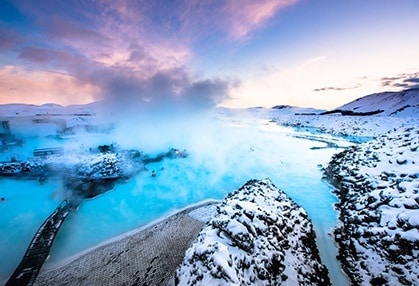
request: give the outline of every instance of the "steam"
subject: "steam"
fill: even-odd
[[[146,114],[147,116],[158,112],[166,113],[168,112],[173,113],[194,112],[213,108],[222,101],[227,98],[230,88],[238,83],[227,80],[201,78],[192,75],[183,68],[176,68],[171,70],[159,71],[150,77],[146,78],[142,78],[128,72],[125,72],[118,69],[109,71],[103,71],[94,75],[92,79],[102,90],[99,99],[103,101],[104,105],[102,106],[104,111],[117,113],[122,111],[126,114],[133,115]],[[124,114],[119,114],[118,118],[124,117]]]
[[[95,74],[90,80],[94,80],[102,89],[99,103],[94,107],[98,124],[114,127],[112,140],[101,144],[108,144],[115,142],[126,148],[137,148],[149,152],[167,151],[168,148],[175,147],[183,148],[181,139],[199,131],[201,127],[207,125],[206,121],[211,120],[212,112],[217,105],[229,96],[230,89],[238,84],[236,81],[204,78],[193,75],[183,68],[170,69],[172,70],[159,71],[149,78],[143,79],[126,72],[113,70]]]

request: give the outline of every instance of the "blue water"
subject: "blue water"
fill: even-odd
[[[230,192],[238,188],[250,179],[258,179],[269,178],[299,204],[305,208],[313,222],[317,233],[323,261],[329,268],[333,267],[332,279],[339,285],[341,281],[346,281],[341,274],[335,257],[336,253],[332,238],[327,234],[337,222],[336,213],[332,206],[336,199],[330,192],[330,187],[321,180],[322,175],[318,165],[326,165],[330,158],[339,149],[324,149],[312,150],[311,147],[323,147],[324,143],[292,137],[293,131],[274,124],[269,125],[255,119],[234,124],[224,123],[216,127],[197,130],[187,136],[178,136],[171,143],[180,148],[186,148],[190,155],[186,159],[167,160],[147,166],[148,170],[123,184],[117,185],[113,190],[94,199],[84,201],[79,208],[67,218],[55,240],[47,267],[115,236],[146,224],[175,210],[206,199],[222,199]],[[41,186],[38,182],[1,180],[0,196],[8,198],[6,202],[0,204],[0,257],[9,257],[0,264],[0,281],[8,277],[21,259],[33,235],[43,221],[60,202],[59,195],[61,187],[59,182],[50,181]],[[152,169],[158,174],[155,178],[151,176]]]

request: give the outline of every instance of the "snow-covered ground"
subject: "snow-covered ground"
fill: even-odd
[[[340,200],[337,205],[342,223],[335,231],[336,240],[340,246],[339,258],[343,263],[345,270],[355,283],[359,285],[419,285],[419,157],[418,153],[419,141],[419,125],[408,127],[401,127],[393,129],[374,140],[348,149],[341,153],[334,155],[326,171],[329,178],[337,188],[336,192]]]
[[[407,116],[403,117],[391,116],[352,116],[330,115],[300,115],[284,116],[279,114],[273,117],[273,120],[280,125],[294,128],[299,131],[304,131],[319,134],[324,133],[345,138],[358,143],[368,141],[382,134],[395,127],[404,126],[406,127],[418,125],[419,121],[419,116]]]
[[[20,117],[39,116],[48,115],[52,117],[55,116],[70,116],[79,117],[95,115],[95,104],[85,105],[77,105],[63,106],[56,104],[49,104],[39,105],[17,104],[10,104],[0,105],[0,117]]]
[[[230,194],[226,198],[217,208],[217,212],[202,230],[193,244],[187,251],[183,262],[176,274],[176,285],[183,285],[330,285],[327,268],[321,263],[316,244],[314,231],[306,212],[268,180],[252,181],[248,182],[238,190]]]
[[[330,113],[327,115],[321,115],[327,113],[322,110],[316,110],[308,109],[305,111],[298,108],[287,107],[285,112],[271,113],[272,120],[283,126],[289,126],[295,128],[300,131],[307,131],[315,133],[325,133],[343,137],[358,142],[367,141],[384,133],[393,127],[416,126],[419,122],[419,89],[411,89],[406,91],[396,92],[387,92],[369,95],[358,99],[335,109],[340,111],[357,112],[361,114],[381,110],[382,112],[372,116],[342,116],[341,113]]]

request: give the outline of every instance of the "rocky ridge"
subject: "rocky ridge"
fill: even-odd
[[[176,285],[330,285],[327,268],[321,262],[315,242],[315,234],[311,223],[305,211],[294,202],[283,192],[274,186],[270,180],[266,179],[261,181],[255,180],[250,181],[236,191],[228,195],[218,207],[216,213],[211,220],[202,230],[193,244],[187,251],[183,262],[176,273]]]
[[[335,239],[339,245],[339,260],[343,263],[343,268],[354,285],[419,285],[419,210],[419,158],[418,154],[419,140],[419,129],[415,126],[409,128],[403,127],[393,129],[372,141],[354,146],[333,156],[331,161],[325,171],[328,180],[337,188],[335,192],[340,201],[336,206],[339,212],[339,217],[342,223],[334,232]]]

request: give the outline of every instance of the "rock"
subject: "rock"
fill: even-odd
[[[291,200],[286,194],[277,188],[268,180],[253,180],[248,182],[238,190],[228,195],[218,208],[216,213],[210,222],[203,228],[198,237],[186,253],[183,263],[176,272],[176,285],[330,285],[327,268],[321,263],[315,240],[315,233],[305,211]]]
[[[405,164],[407,163],[407,159],[405,157],[399,156],[398,158],[397,156],[396,162],[401,165]]]
[[[418,211],[419,199],[417,195],[419,183],[418,175],[419,169],[413,162],[419,160],[415,149],[410,146],[419,140],[419,129],[416,125],[410,128],[396,128],[370,142],[364,143],[333,156],[328,166],[324,170],[326,178],[339,190],[334,192],[340,200],[336,205],[342,224],[334,230],[335,239],[339,246],[339,253],[338,257],[342,264],[344,270],[354,285],[419,285],[419,268],[416,261],[419,256],[419,215]],[[371,162],[381,162],[376,164]],[[360,180],[363,175],[362,183]]]

